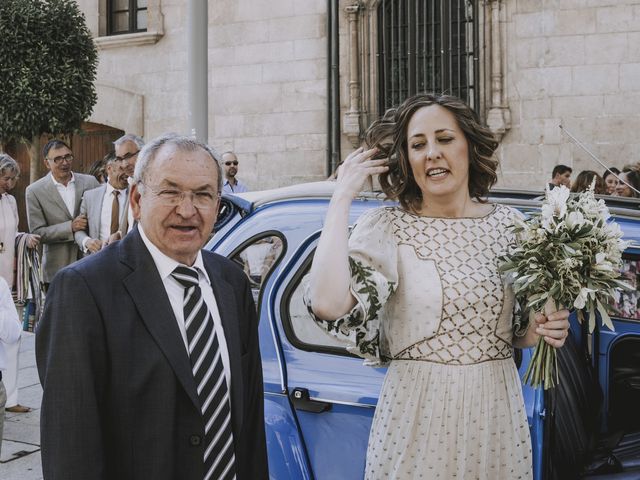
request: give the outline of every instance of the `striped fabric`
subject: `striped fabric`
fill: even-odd
[[[198,280],[197,269],[179,265],[171,274],[184,288],[184,318],[188,343],[188,351],[200,401],[205,428],[204,447],[204,480],[224,480],[236,478],[235,459],[231,422],[230,401],[218,340],[209,310],[203,299]]]

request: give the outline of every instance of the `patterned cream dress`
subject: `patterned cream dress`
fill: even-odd
[[[519,378],[512,356],[512,321],[514,298],[498,272],[498,256],[504,253],[512,235],[508,227],[517,213],[508,207],[497,205],[485,217],[448,219],[417,216],[395,206],[370,210],[360,218],[348,242],[352,278],[351,289],[358,303],[349,314],[333,322],[318,322],[331,333],[347,341],[349,350],[365,358],[368,365],[389,365],[374,417],[368,445],[365,478],[369,480],[394,479],[464,479],[511,480],[532,478],[531,442]]]

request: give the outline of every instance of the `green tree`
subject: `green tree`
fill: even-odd
[[[97,52],[83,15],[74,0],[0,0],[0,146],[10,140],[22,141],[28,145],[31,158],[31,182],[38,178],[40,141],[40,134],[67,135],[78,129],[81,123],[89,117],[96,101],[96,94],[94,85],[97,63]]]

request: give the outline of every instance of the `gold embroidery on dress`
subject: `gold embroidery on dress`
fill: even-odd
[[[497,334],[505,302],[503,282],[497,268],[497,257],[504,252],[509,240],[504,233],[512,222],[513,212],[508,207],[498,206],[488,216],[478,218],[449,219],[411,216],[400,209],[394,209],[392,220],[394,234],[399,245],[406,245],[413,248],[418,258],[433,261],[439,273],[443,297],[441,314],[436,334],[404,348],[394,355],[394,359],[430,361],[437,363],[465,365],[509,358],[512,354],[511,344]]]

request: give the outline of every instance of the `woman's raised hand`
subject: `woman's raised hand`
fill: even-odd
[[[386,172],[388,170],[387,159],[373,159],[372,157],[378,152],[377,148],[366,150],[361,147],[350,154],[339,167],[337,177],[336,191],[340,191],[345,194],[353,198],[361,191],[366,180],[371,176]]]

